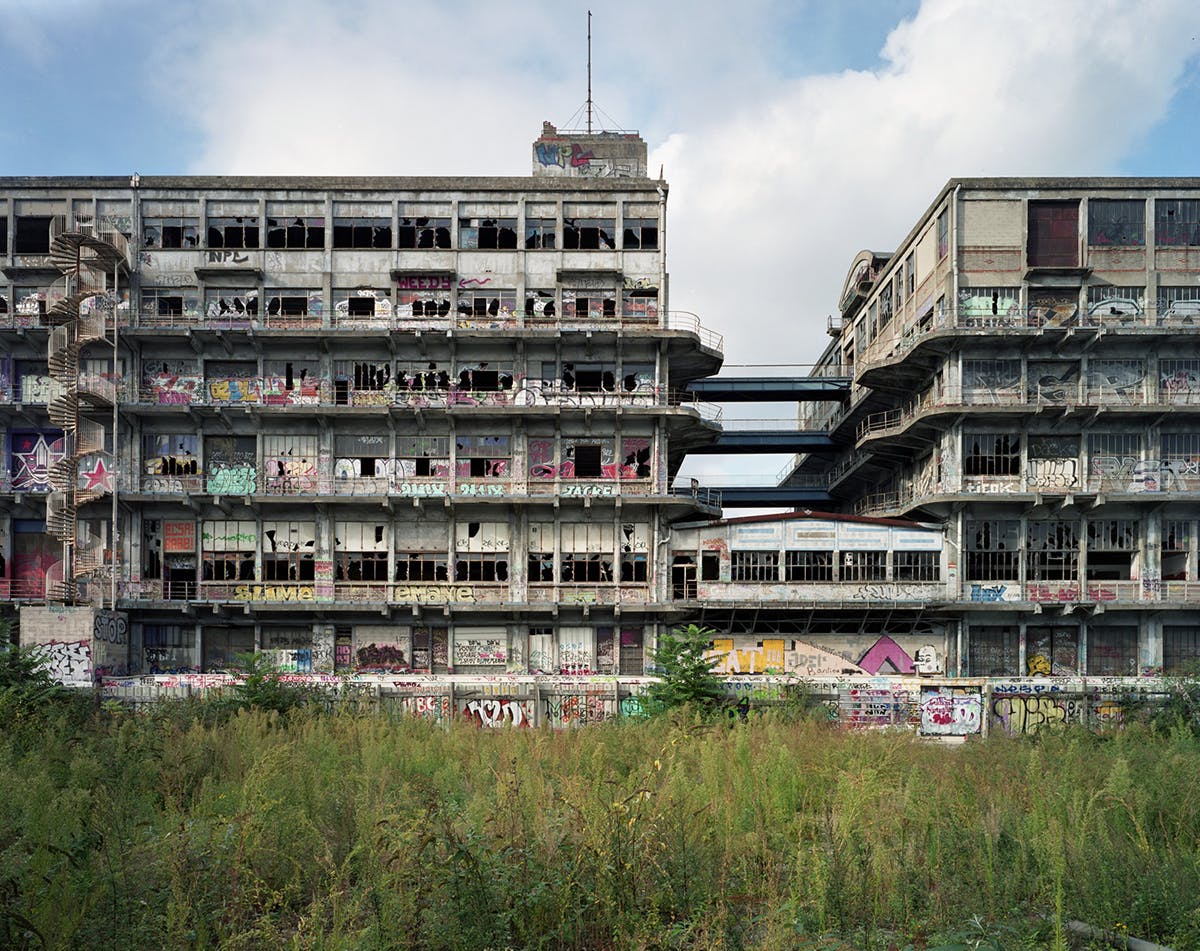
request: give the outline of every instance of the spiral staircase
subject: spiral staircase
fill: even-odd
[[[84,457],[105,452],[105,424],[81,414],[81,393],[90,407],[111,409],[117,398],[117,386],[111,381],[80,383],[80,356],[86,347],[97,342],[111,342],[116,332],[118,293],[121,277],[130,271],[128,243],[122,232],[96,222],[59,216],[51,221],[50,259],[63,275],[64,292],[49,310],[48,365],[54,387],[47,405],[51,424],[63,430],[64,456],[50,467],[46,519],[47,531],[60,541],[62,548],[62,580],[47,584],[47,598],[69,605],[91,600],[81,593],[106,567],[103,550],[93,545],[80,546],[79,510],[110,492],[102,487],[79,488],[79,464]],[[109,460],[110,488],[116,466]],[[116,528],[111,526],[109,546]]]

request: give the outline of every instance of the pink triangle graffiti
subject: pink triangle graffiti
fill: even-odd
[[[893,639],[885,635],[880,637],[870,649],[860,659],[859,664],[862,668],[872,674],[877,674],[885,664],[890,664],[894,672],[904,674],[913,672],[914,666],[912,659]]]

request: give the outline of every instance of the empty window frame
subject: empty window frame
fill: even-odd
[[[528,527],[527,536],[527,569],[528,581],[532,584],[542,584],[555,582],[555,525],[550,522],[531,522]]]
[[[156,218],[142,218],[142,246],[146,249],[177,249],[196,248],[200,246],[200,225],[198,217],[171,216]]]
[[[897,582],[935,582],[940,580],[940,551],[895,551],[893,555],[893,580]]]
[[[514,383],[513,365],[511,361],[481,361],[472,363],[460,362],[458,366],[457,382],[460,389],[481,392],[498,392],[511,390]]]
[[[310,521],[264,521],[262,526],[263,566],[263,580],[270,582],[309,582],[314,581],[315,523]]]
[[[615,217],[564,217],[562,246],[564,250],[582,250],[615,249]]]
[[[415,287],[405,287],[403,281],[397,292],[396,307],[396,315],[401,318],[441,319],[446,317],[451,313],[450,284],[448,278],[443,286]],[[431,285],[440,282],[430,280]]]
[[[266,294],[266,311],[268,318],[290,318],[319,317],[323,312],[323,295],[321,289],[284,288],[268,290]]]
[[[438,363],[431,361],[423,366],[417,367],[401,365],[397,367],[396,375],[397,385],[402,391],[413,392],[426,392],[447,391],[450,386],[450,376],[447,370],[440,367]]]
[[[219,216],[208,216],[207,221],[207,247],[215,249],[221,248],[232,249],[256,249],[260,247],[260,234],[259,219],[255,213],[241,215]]]
[[[531,217],[527,216],[525,222],[525,250],[551,250],[556,249],[557,219],[553,217]]]
[[[399,220],[398,247],[402,249],[449,249],[451,245],[451,217],[440,209],[403,208]]]
[[[201,314],[200,293],[197,288],[178,287],[164,288],[142,288],[140,322],[154,324],[172,323],[175,319],[198,320]]]
[[[1091,519],[1087,526],[1087,550],[1086,575],[1089,580],[1129,580],[1133,575],[1134,562],[1138,551],[1138,522],[1132,519]]]
[[[444,583],[449,580],[448,567],[448,557],[446,551],[414,550],[397,550],[395,557],[395,569],[394,576],[396,581],[415,583]]]
[[[611,583],[614,579],[613,561],[615,546],[615,527],[610,524],[584,523],[565,523],[560,526],[560,581],[564,583]],[[542,545],[554,537],[552,533],[540,532]]]
[[[290,249],[308,249],[323,250],[325,246],[325,218],[317,216],[269,216],[267,220],[267,248]]]
[[[397,436],[396,453],[398,475],[405,477],[428,478],[448,478],[450,469],[449,436]]]
[[[456,582],[506,583],[509,576],[509,524],[505,522],[460,522],[456,525],[455,534],[454,572]]]
[[[603,479],[603,445],[596,443],[577,443],[573,444],[571,453],[573,462],[573,474],[575,479]]]
[[[779,553],[771,551],[736,551],[731,551],[731,582],[765,582],[774,583],[779,581]]]
[[[0,257],[7,257],[8,253],[8,219],[6,215],[0,215]]]
[[[517,221],[515,217],[466,217],[459,219],[459,248],[464,250],[477,249],[517,249]]]
[[[1134,626],[1091,625],[1088,630],[1086,674],[1094,676],[1136,676],[1138,672],[1138,628]]]
[[[1020,524],[1018,520],[968,520],[965,524],[965,576],[967,581],[1016,581],[1019,577],[1020,549]]]
[[[484,288],[480,289],[460,289],[458,293],[457,312],[462,319],[512,318],[516,310],[516,293],[515,289]]]
[[[1192,524],[1190,520],[1178,520],[1164,519],[1161,528],[1160,575],[1162,581],[1187,581],[1190,575],[1189,566],[1191,544]]]
[[[257,317],[259,312],[258,290],[254,288],[208,288],[205,292],[205,314],[208,321],[249,321]]]
[[[1018,477],[1021,470],[1021,435],[1017,433],[963,433],[963,476],[984,477]]]
[[[1200,322],[1200,286],[1177,286],[1159,285],[1158,289],[1157,308],[1159,320],[1177,322],[1188,325]]]
[[[337,520],[334,525],[334,577],[336,582],[380,582],[388,580],[388,551],[387,526],[382,522],[370,522]]]
[[[511,466],[510,436],[458,435],[455,437],[456,455],[456,473],[458,478],[508,478]]]
[[[333,228],[333,249],[392,249],[392,223],[390,217],[350,216],[335,216]]]
[[[576,392],[616,392],[617,368],[616,363],[585,363],[563,362],[560,378],[563,386],[566,390]]]
[[[49,216],[18,215],[15,220],[13,243],[13,255],[48,255],[50,250],[50,227],[53,219]]]
[[[794,583],[813,582],[833,582],[833,561],[833,551],[795,550],[785,551],[785,581]]]
[[[1030,520],[1027,525],[1026,579],[1031,582],[1075,580],[1078,576],[1079,543],[1077,522],[1061,520]]]
[[[1200,658],[1200,626],[1163,625],[1163,673],[1170,675],[1179,675],[1194,669]]]
[[[865,582],[886,580],[887,572],[887,551],[844,551],[839,554],[840,578],[841,582]]]
[[[645,250],[658,248],[658,217],[631,217],[627,215],[623,222],[623,250]]]
[[[1155,199],[1155,242],[1157,246],[1191,247],[1200,246],[1200,200]]]
[[[1095,246],[1140,246],[1145,244],[1145,200],[1124,200],[1090,199],[1088,205],[1088,244]]]

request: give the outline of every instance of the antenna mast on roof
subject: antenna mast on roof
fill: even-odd
[[[586,120],[588,133],[592,133],[592,103],[591,80],[591,12],[589,9],[587,15],[587,115]]]

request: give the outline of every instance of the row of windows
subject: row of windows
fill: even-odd
[[[1137,676],[1140,672],[1138,653],[1138,630],[1135,626],[1093,624],[1088,626],[1085,637],[1076,626],[1028,626],[1025,633],[1025,667],[1020,666],[1020,630],[1014,625],[971,625],[967,638],[967,676],[997,677],[1026,676]],[[1183,674],[1200,659],[1200,627],[1187,625],[1164,625],[1162,629],[1162,667],[1165,674]]]
[[[1157,454],[1143,460],[1143,434],[1134,432],[1089,434],[1086,441],[1088,478],[1083,477],[1079,465],[1068,471],[1060,464],[1065,460],[1076,462],[1080,459],[1081,436],[1077,434],[1022,434],[1018,432],[968,432],[963,435],[962,475],[970,477],[1014,477],[1022,474],[1023,458],[1028,463],[1030,476],[1045,479],[1047,488],[1054,484],[1054,479],[1067,486],[1099,481],[1117,483],[1123,480],[1131,486],[1140,480],[1144,487],[1147,479],[1171,481],[1169,488],[1180,488],[1200,463],[1200,433],[1163,433],[1157,441]]]
[[[783,553],[782,564],[779,551],[746,551],[732,550],[730,580],[736,582],[863,582],[888,580],[889,559],[892,567],[891,580],[902,582],[938,581],[940,577],[940,553],[934,551],[892,552],[882,551],[830,551],[790,550]],[[701,580],[718,580],[714,577],[703,577],[711,572],[703,570]]]
[[[1139,550],[1139,525],[1137,519],[1091,519],[1085,526],[1076,520],[1028,520],[1023,530],[1019,519],[969,520],[964,527],[965,576],[968,581],[1012,581],[1024,576],[1026,582],[1078,580],[1086,540],[1087,580],[1130,580],[1133,576]]]

